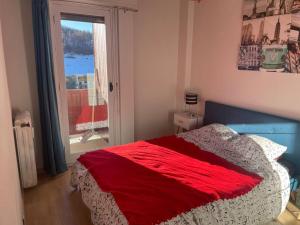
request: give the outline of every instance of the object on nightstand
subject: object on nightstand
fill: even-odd
[[[187,131],[195,129],[201,127],[203,122],[203,118],[202,116],[198,114],[194,114],[189,112],[178,112],[174,114],[174,125],[178,127],[177,132],[178,133],[180,129],[180,128]]]
[[[199,97],[197,93],[195,92],[190,91],[186,91],[185,94],[185,102],[186,106],[185,107],[185,111],[187,111],[187,106],[189,106],[188,109],[189,112],[193,111],[191,110],[191,106],[193,106],[197,107],[199,101]]]

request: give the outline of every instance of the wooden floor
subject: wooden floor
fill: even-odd
[[[286,210],[278,219],[278,223],[279,222],[283,225],[300,225],[300,221],[295,218],[290,212]]]
[[[81,194],[73,189],[70,185],[70,172],[67,172],[55,178],[48,178],[44,177],[40,179],[39,185],[36,187],[31,189],[25,190],[24,196],[25,212],[25,217],[26,225],[92,225],[90,218],[90,213],[88,208],[84,204],[81,199]]]
[[[65,172],[67,173],[54,178],[49,178],[45,177],[41,178],[38,186],[34,188],[25,191],[24,195],[26,225],[92,225],[89,210],[85,206],[81,199],[81,194],[73,189],[69,184],[70,178],[70,172]],[[300,221],[297,221],[293,215],[286,210],[277,220],[283,225],[300,225]]]

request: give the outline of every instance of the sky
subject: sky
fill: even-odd
[[[75,29],[79,30],[84,31],[92,32],[92,23],[87,22],[83,22],[67,20],[61,20],[61,25],[64,26]]]

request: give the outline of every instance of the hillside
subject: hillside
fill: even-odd
[[[93,37],[92,33],[85,31],[78,30],[63,26],[62,29],[63,37],[64,53],[67,54],[92,55],[93,53]]]

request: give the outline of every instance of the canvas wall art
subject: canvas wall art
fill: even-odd
[[[273,72],[294,73],[300,73],[300,0],[244,0],[243,9],[242,11],[243,15],[242,31],[241,44],[239,52],[238,68],[241,70],[247,70]]]

